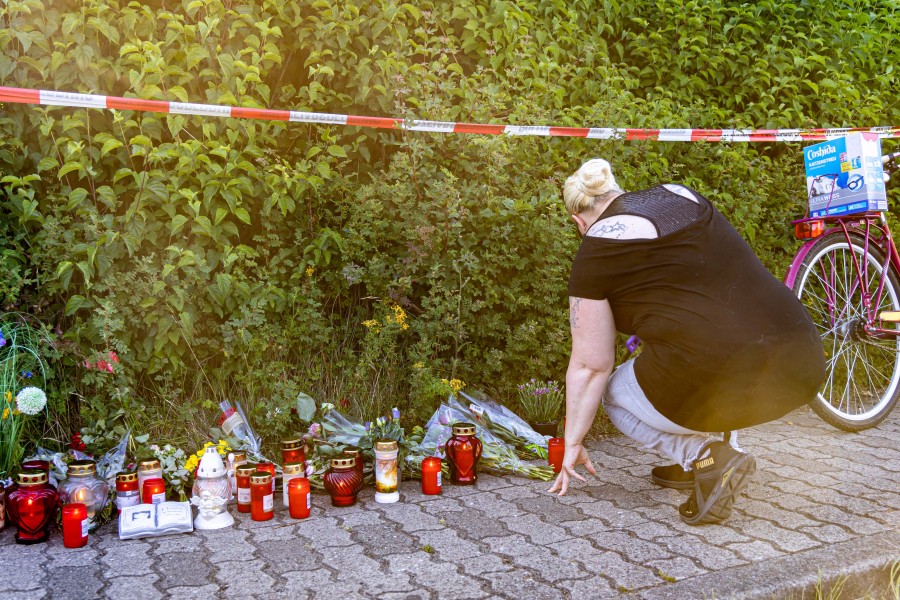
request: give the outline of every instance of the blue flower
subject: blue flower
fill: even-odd
[[[365,424],[365,428],[367,432],[370,431],[372,423],[371,421],[367,421]]]
[[[391,409],[392,418],[396,420],[400,418],[400,412],[398,408],[395,407]]]
[[[21,374],[22,377],[28,379],[30,379],[33,375],[34,374],[30,371],[22,371]]]
[[[0,332],[0,347],[2,347],[6,345],[7,341],[5,337],[3,335],[1,330]]]

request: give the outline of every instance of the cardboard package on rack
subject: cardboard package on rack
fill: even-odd
[[[806,147],[803,152],[809,198],[810,217],[815,217],[887,210],[887,200],[881,160],[881,143],[877,133],[861,132]]]

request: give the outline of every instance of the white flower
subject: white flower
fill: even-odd
[[[45,393],[37,387],[30,386],[24,388],[17,394],[16,399],[17,407],[20,412],[27,415],[35,415],[43,410],[47,403],[47,398]]]

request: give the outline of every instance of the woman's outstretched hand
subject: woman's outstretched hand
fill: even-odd
[[[590,460],[588,453],[582,444],[567,444],[561,470],[553,485],[547,492],[554,493],[558,491],[560,496],[565,495],[568,489],[570,478],[571,476],[583,482],[587,480],[574,469],[578,466],[583,464],[589,473],[596,475],[597,473]]]

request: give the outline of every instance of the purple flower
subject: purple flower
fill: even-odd
[[[3,335],[1,330],[0,332],[0,347],[1,347],[5,346],[7,342],[5,337]]]
[[[398,408],[395,407],[391,409],[392,418],[396,420],[400,418],[400,412]]]
[[[365,426],[365,428],[367,432],[370,431],[372,423],[371,421],[366,421]]]
[[[317,437],[321,434],[322,428],[321,424],[317,423],[312,423],[309,428],[308,433],[314,437]]]

